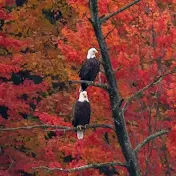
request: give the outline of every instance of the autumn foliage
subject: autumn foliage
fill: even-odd
[[[5,176],[16,175],[56,175],[71,176],[82,175],[86,176],[95,175],[128,175],[126,168],[114,165],[88,169],[69,173],[60,171],[48,172],[44,169],[35,169],[35,167],[44,166],[51,168],[62,168],[69,169],[96,163],[114,162],[119,161],[123,163],[125,160],[115,133],[112,129],[101,128],[93,129],[87,129],[83,140],[77,140],[74,130],[55,129],[55,126],[66,127],[71,127],[72,106],[78,97],[79,84],[70,84],[69,80],[79,80],[78,73],[82,62],[86,59],[87,51],[90,47],[99,48],[90,19],[88,0],[78,0],[56,1],[48,0],[8,1],[0,1],[0,112],[0,174]],[[142,147],[137,154],[141,175],[149,176],[156,175],[173,175],[176,171],[176,111],[176,78],[174,73],[176,66],[176,18],[175,13],[176,1],[144,0],[107,20],[103,25],[102,30],[107,43],[113,69],[121,96],[124,100],[121,106],[125,107],[124,112],[127,127],[133,149],[147,137],[161,130],[169,130],[167,134],[159,136]],[[91,117],[91,124],[114,124],[108,93],[99,87],[89,86],[87,90],[92,112]],[[131,0],[117,1],[107,0],[98,2],[99,10],[99,17],[103,17],[127,5]],[[162,76],[155,83],[144,91],[140,92],[129,102],[129,97],[154,81],[158,76]],[[102,85],[107,83],[104,71],[102,66],[100,76]],[[49,126],[26,129],[15,129],[19,127],[26,127],[45,124]],[[100,53],[97,57],[102,60]],[[5,132],[1,129],[10,129]]]

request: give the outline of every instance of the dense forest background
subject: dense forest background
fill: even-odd
[[[119,140],[121,132],[116,126],[118,122],[113,114],[114,110],[109,100],[110,88],[107,67],[101,46],[97,37],[95,22],[92,20],[94,10],[89,3],[95,4],[96,0],[39,0],[0,0],[0,124],[0,176],[45,176],[49,175],[74,176],[97,176],[130,175],[130,162],[124,154],[122,144]],[[112,68],[111,73],[116,78],[119,94],[122,99],[121,104],[117,104],[124,115],[125,124],[122,124],[127,131],[131,147],[135,155],[141,175],[148,176],[173,176],[176,171],[176,81],[176,13],[176,0],[141,0],[136,1],[128,0],[105,0],[98,2],[98,18],[106,44]],[[79,82],[78,73],[82,63],[86,58],[87,52],[90,47],[95,47],[99,52],[98,57],[102,63],[100,75],[95,84],[91,84],[87,90],[92,112],[90,125],[86,132],[83,140],[77,140],[74,129],[71,124],[72,106],[78,98]]]

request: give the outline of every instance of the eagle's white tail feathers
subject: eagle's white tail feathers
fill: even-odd
[[[77,130],[77,138],[79,139],[83,139],[84,135],[84,134],[83,130],[79,131],[81,130]]]

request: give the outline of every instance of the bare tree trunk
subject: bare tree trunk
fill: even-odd
[[[112,109],[112,113],[114,121],[115,129],[117,137],[121,147],[121,149],[126,160],[128,167],[128,171],[130,176],[138,176],[140,175],[140,171],[135,153],[135,152],[132,148],[128,133],[127,131],[123,113],[121,108],[119,106],[121,99],[117,85],[115,75],[114,75],[110,59],[108,52],[107,46],[101,29],[101,24],[99,16],[98,18],[98,13],[97,0],[90,0],[90,6],[91,20],[94,30],[96,37],[98,41],[101,52],[102,58],[103,63],[105,72],[109,86],[108,92],[109,94]]]

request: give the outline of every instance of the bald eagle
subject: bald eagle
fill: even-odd
[[[87,59],[82,65],[81,70],[80,68],[79,74],[80,80],[93,81],[95,80],[98,73],[100,69],[100,61],[97,60],[95,54],[99,52],[94,48],[92,48],[88,50]],[[80,91],[85,91],[88,86],[86,83],[82,83],[81,86]]]
[[[84,133],[84,129],[86,128],[86,124],[89,124],[91,111],[90,104],[88,99],[87,92],[85,91],[81,92],[80,91],[79,98],[75,104],[73,108],[72,123],[74,127],[77,127],[77,138],[79,139],[83,139]]]

